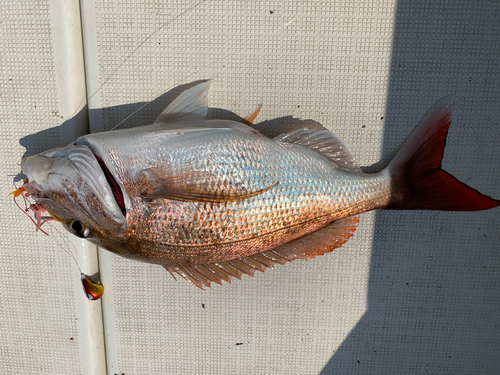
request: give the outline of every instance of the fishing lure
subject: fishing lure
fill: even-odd
[[[50,220],[58,220],[57,218],[53,217],[42,220],[42,213],[46,212],[52,216],[43,206],[37,203],[28,205],[27,198],[29,198],[29,194],[24,187],[30,180],[26,179],[22,186],[10,193],[9,195],[13,195],[14,201],[18,208],[26,214],[36,226],[36,230],[40,231],[46,235],[50,235],[40,227]],[[104,292],[104,286],[98,282],[92,281],[90,277],[82,272],[79,264],[75,257],[70,253],[68,252],[76,264],[80,272],[81,282],[85,296],[90,300],[97,300],[101,298]],[[16,199],[20,196],[24,197],[25,209],[20,206]],[[26,212],[31,211],[34,213],[36,221]]]

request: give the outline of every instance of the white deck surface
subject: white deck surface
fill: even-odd
[[[203,292],[183,280],[175,282],[162,267],[130,261],[99,249],[99,268],[106,290],[101,303],[87,301],[81,290],[79,272],[67,252],[77,253],[85,272],[96,271],[95,250],[69,238],[59,225],[45,226],[51,236],[40,234],[9,197],[22,157],[67,144],[81,134],[151,123],[185,83],[212,78],[209,118],[246,117],[263,104],[256,126],[269,136],[284,130],[318,123],[337,133],[347,143],[363,167],[390,157],[433,103],[445,95],[454,94],[456,104],[443,163],[444,168],[483,193],[500,199],[500,22],[500,3],[493,1],[426,2],[405,0],[359,1],[190,1],[110,0],[82,1],[81,21],[78,1],[40,0],[35,1],[3,1],[0,7],[0,145],[1,149],[0,286],[0,374],[106,374],[230,374],[497,374],[500,367],[500,209],[469,213],[381,211],[364,214],[355,236],[343,248],[309,262],[298,261]],[[135,113],[143,104],[153,102]]]

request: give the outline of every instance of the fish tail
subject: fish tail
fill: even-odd
[[[441,163],[446,139],[451,121],[451,97],[445,97],[437,102],[422,119],[387,168],[391,177],[391,197],[387,209],[408,209],[458,211],[478,211],[493,208],[500,205],[500,201],[491,198],[466,185],[441,168]]]

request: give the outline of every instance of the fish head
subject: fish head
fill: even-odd
[[[29,180],[24,186],[25,191],[54,218],[63,223],[65,228],[71,233],[82,238],[86,238],[99,245],[126,231],[126,215],[123,191],[103,162],[85,145],[71,144],[65,147],[53,149],[24,159],[21,165],[22,170]]]

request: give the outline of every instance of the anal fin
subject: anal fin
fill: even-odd
[[[164,266],[174,277],[174,272],[201,289],[209,287],[212,281],[221,284],[223,280],[230,283],[232,276],[240,279],[243,274],[253,276],[256,271],[264,272],[267,267],[273,269],[275,264],[282,264],[297,259],[308,260],[332,251],[341,246],[351,238],[355,231],[359,222],[359,216],[354,216],[336,221],[324,228],[277,248],[238,259],[201,265]]]

